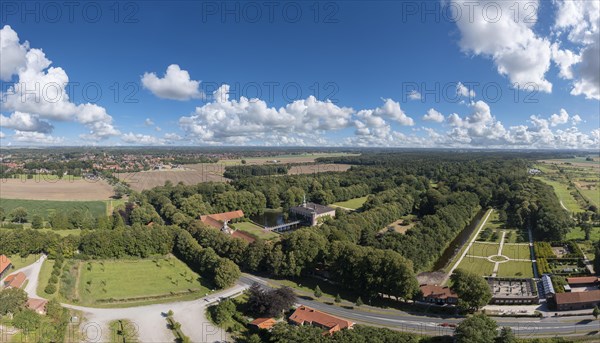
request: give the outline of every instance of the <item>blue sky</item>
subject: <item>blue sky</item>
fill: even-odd
[[[1,20],[2,63],[1,145],[332,145],[359,146],[433,146],[531,148],[599,148],[600,105],[599,64],[599,1],[536,2],[529,1],[483,1],[473,6],[458,0],[433,1],[375,2],[281,2],[272,8],[266,2],[76,2],[74,8],[37,2],[3,4]],[[68,77],[63,96],[43,94]],[[32,95],[38,85],[41,96]]]

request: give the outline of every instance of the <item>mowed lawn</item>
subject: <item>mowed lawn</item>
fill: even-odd
[[[31,254],[26,257],[22,257],[18,255],[14,255],[10,256],[9,257],[14,268],[14,270],[20,269],[28,266],[34,263],[39,259],[41,255]]]
[[[559,199],[569,212],[582,212],[583,210],[579,205],[575,199],[570,193],[571,192],[567,187],[565,183],[552,180],[542,177],[536,177],[539,179],[549,185],[552,186],[556,194]]]
[[[268,230],[264,230],[259,226],[251,222],[240,222],[231,225],[234,227],[242,231],[250,233],[262,239],[267,240],[275,239],[279,238],[279,235]]]
[[[530,249],[528,245],[527,245],[504,244],[503,247],[501,255],[505,256],[511,259],[529,259],[531,258]]]
[[[366,202],[367,198],[367,196],[364,197],[356,198],[345,201],[333,203],[332,205],[351,209],[355,210],[360,208]]]
[[[82,262],[80,268],[79,293],[80,303],[85,304],[103,303],[115,301],[124,302],[133,302],[158,300],[163,297],[167,298],[175,294],[188,292],[192,291],[202,296],[208,293],[209,289],[202,283],[200,277],[182,262],[173,257],[162,257],[161,258],[134,260],[111,260]]]
[[[475,242],[469,249],[467,253],[467,255],[487,257],[489,256],[498,255],[498,251],[500,246],[500,244],[493,244],[479,243]]]
[[[518,261],[509,261],[504,263],[499,264],[499,267],[497,277],[533,277],[533,269],[532,262]]]
[[[576,227],[572,229],[566,234],[566,239],[569,240],[585,240],[585,233],[582,229],[581,227]],[[594,242],[600,240],[600,227],[593,227],[591,231],[590,238],[591,241]]]
[[[107,212],[107,204],[102,201],[62,201],[40,200],[8,199],[2,198],[0,201],[0,206],[4,209],[6,214],[10,213],[11,210],[18,207],[24,207],[28,212],[28,218],[30,222],[32,217],[35,214],[41,215],[47,220],[51,214],[57,211],[68,213],[73,210],[76,209],[84,211],[88,209],[93,217],[105,216]]]
[[[486,259],[465,256],[459,265],[458,268],[467,270],[475,273],[482,276],[491,276],[493,272],[494,264]]]

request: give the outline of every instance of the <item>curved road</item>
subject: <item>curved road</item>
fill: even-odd
[[[255,282],[270,288],[276,281],[243,273],[238,283],[233,287],[200,299],[194,300],[125,308],[94,308],[64,304],[62,306],[84,312],[85,320],[81,327],[87,342],[104,342],[109,340],[108,323],[118,319],[128,319],[137,327],[139,340],[143,342],[168,342],[173,340],[173,335],[168,329],[163,314],[170,310],[174,311],[174,318],[182,324],[183,331],[194,342],[214,342],[227,340],[226,332],[213,326],[204,316],[206,306],[215,302],[221,297],[233,296],[243,291]],[[299,303],[359,323],[430,335],[452,335],[453,328],[440,326],[444,323],[458,324],[463,318],[413,314],[393,309],[384,309],[367,306],[353,308],[331,305],[316,301],[299,299]],[[591,333],[598,333],[600,326],[591,315],[572,317],[551,317],[542,319],[532,318],[494,318],[500,326],[510,326],[519,337],[587,335]],[[19,270],[26,274],[29,280],[25,290],[30,297],[40,298],[36,293],[39,275],[42,264],[46,257],[42,256],[37,262]]]

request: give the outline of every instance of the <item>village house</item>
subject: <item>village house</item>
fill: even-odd
[[[27,302],[26,303],[27,308],[31,309],[32,310],[41,315],[45,315],[46,313],[46,306],[48,302],[47,300],[41,299],[32,298],[28,298]]]
[[[228,226],[230,221],[234,219],[243,218],[245,214],[240,210],[234,211],[214,214],[204,215],[200,217],[201,222],[207,225],[219,230],[224,233],[229,234],[233,237],[242,239],[250,243],[254,242],[255,238],[245,232],[238,230],[234,230]]]
[[[262,329],[269,330],[276,324],[276,320],[273,318],[256,318],[256,319],[249,323],[249,325],[257,329]]]
[[[440,305],[448,304],[451,305],[456,305],[458,302],[458,297],[456,293],[452,291],[449,287],[443,287],[436,285],[430,285],[424,284],[419,286],[422,294],[421,301],[429,303],[434,303]]]
[[[4,280],[4,288],[21,288],[25,283],[27,279],[25,274],[22,272],[18,272],[18,273],[10,275]]]
[[[333,334],[333,333],[347,328],[351,328],[354,324],[354,323],[305,306],[299,306],[289,318],[290,322],[297,325],[304,325],[306,324],[320,327],[326,330],[323,334]]]
[[[310,202],[306,202],[306,197],[301,206],[295,206],[290,208],[289,210],[292,215],[303,220],[311,226],[316,226],[318,223],[318,219],[324,217],[335,217],[335,209],[330,207]]]
[[[1,280],[6,276],[8,275],[12,266],[12,262],[11,261],[8,257],[4,255],[0,255],[0,280]]]

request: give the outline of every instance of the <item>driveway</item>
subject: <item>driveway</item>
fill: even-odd
[[[125,308],[95,308],[79,306],[68,304],[62,304],[64,307],[83,312],[83,321],[80,326],[83,342],[105,342],[110,341],[110,334],[109,325],[111,321],[123,319],[131,321],[136,329],[140,342],[174,342],[174,336],[167,326],[167,322],[164,316],[171,309],[174,313],[174,319],[181,323],[183,332],[194,342],[218,342],[226,340],[228,337],[225,331],[211,324],[205,316],[205,311],[208,306],[216,302],[222,297],[228,297],[236,295],[248,288],[248,284],[239,283],[229,289],[218,292],[197,300],[176,302]],[[45,255],[31,265],[20,269],[27,277],[29,281],[24,290],[30,298],[44,298],[36,293],[41,268],[46,257]]]

